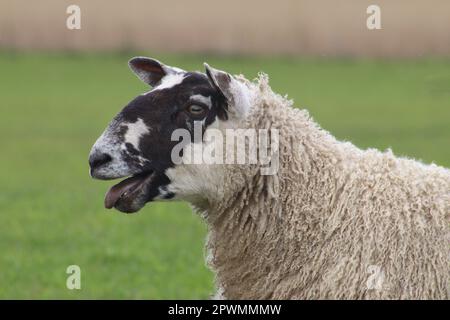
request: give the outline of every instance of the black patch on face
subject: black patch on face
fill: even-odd
[[[203,131],[218,118],[222,120],[227,120],[227,107],[225,98],[216,88],[211,85],[206,75],[195,72],[186,72],[182,82],[170,88],[158,89],[137,97],[126,106],[116,118],[123,122],[133,123],[141,118],[149,129],[149,133],[141,137],[138,151],[130,144],[125,144],[126,150],[123,155],[124,159],[132,167],[139,166],[142,171],[151,170],[162,173],[168,168],[174,165],[171,159],[171,152],[173,148],[180,141],[171,141],[171,137],[174,130],[181,128],[188,130],[194,140],[194,121],[204,121]],[[187,111],[191,104],[205,105],[200,101],[191,100],[193,95],[201,95],[211,99],[211,108],[207,108],[205,114],[198,118]],[[126,132],[126,125],[119,132],[122,139]],[[147,160],[143,165],[139,160],[139,156]]]
[[[126,143],[125,145],[126,149],[129,153],[131,155],[137,156],[139,155],[139,151],[135,149],[135,147],[130,143]]]
[[[170,179],[163,173],[159,174],[158,172],[152,183],[149,187],[147,191],[147,201],[151,201],[160,194],[160,188],[163,190],[167,190],[167,186],[170,182]],[[166,195],[171,195],[171,198],[175,195],[173,193],[169,193]],[[170,198],[163,197],[165,198],[163,199],[170,199]]]

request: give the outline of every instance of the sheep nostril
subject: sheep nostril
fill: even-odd
[[[112,158],[109,154],[103,153],[95,153],[91,155],[89,159],[89,164],[91,168],[92,169],[100,167],[106,164],[112,160]]]

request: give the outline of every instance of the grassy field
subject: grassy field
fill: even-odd
[[[131,99],[146,89],[128,69],[126,62],[131,54],[93,55],[60,54],[22,54],[0,53],[0,149],[0,298],[146,298],[206,298],[213,292],[213,275],[204,265],[203,245],[207,229],[186,203],[151,204],[138,214],[128,215],[103,209],[103,194],[112,183],[91,180],[88,174],[87,157],[92,144],[113,116]],[[390,61],[260,58],[230,58],[190,56],[157,55],[160,60],[187,69],[201,69],[204,60],[217,67],[252,78],[262,69],[269,74],[274,90],[294,98],[297,106],[307,108],[320,124],[341,139],[349,140],[361,147],[373,146],[383,149],[391,147],[396,154],[409,156],[450,167],[450,60]],[[82,290],[69,291],[66,287],[66,267],[74,263],[81,267]]]

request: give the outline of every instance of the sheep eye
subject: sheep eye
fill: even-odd
[[[205,108],[201,106],[193,104],[191,105],[189,105],[189,107],[187,109],[188,112],[193,115],[198,116],[203,114],[205,110]]]

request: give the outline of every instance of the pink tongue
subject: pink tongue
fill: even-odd
[[[140,175],[138,176],[134,176],[124,180],[117,184],[111,187],[107,193],[104,202],[105,208],[110,209],[115,205],[119,198],[132,188],[140,184],[147,177],[144,175]]]

